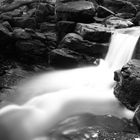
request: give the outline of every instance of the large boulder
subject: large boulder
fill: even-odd
[[[75,31],[76,31],[76,33],[80,34],[84,39],[89,41],[101,43],[108,43],[110,39],[111,35],[114,30],[114,29],[106,27],[105,25],[97,23],[86,24],[82,23],[77,23]]]
[[[130,2],[123,0],[105,0],[104,2],[104,6],[116,13],[128,13],[132,14],[133,17],[135,14],[136,14],[137,10],[135,6],[135,5]]]
[[[83,22],[87,23],[89,22],[93,22],[93,18],[95,14],[96,10],[96,9],[95,5],[91,2],[87,1],[72,1],[74,2],[70,2],[62,3],[57,6],[56,5],[56,10],[57,20],[64,20],[68,21]]]
[[[137,106],[140,102],[140,60],[139,60],[134,59],[130,61],[125,65],[123,66],[121,70],[115,72],[115,75],[114,80],[116,81],[116,85],[114,89],[114,93],[115,95],[121,102],[123,104],[128,108],[132,110],[135,110]]]
[[[108,46],[110,46],[106,43],[101,43],[91,42],[86,40],[82,40],[84,39],[79,35],[75,33],[70,33],[66,35],[60,43],[59,46],[59,48],[67,48],[69,49],[77,52],[80,53],[90,56],[94,57],[103,58],[106,54],[108,50]]]
[[[112,15],[115,15],[115,13],[107,8],[103,6],[99,5],[101,6],[98,6],[97,11],[97,17],[101,18],[105,18]]]
[[[96,58],[87,56],[88,55],[81,54],[77,52],[70,50],[66,48],[62,48],[60,49],[56,49],[52,50],[49,54],[49,64],[54,67],[60,69],[72,68],[80,66],[90,65],[94,65],[98,64],[98,60]]]
[[[139,134],[138,134],[136,129],[134,125],[127,120],[117,118],[110,115],[102,116],[90,114],[81,114],[79,115],[75,115],[66,119],[58,124],[53,130],[50,135],[50,139],[53,140],[90,140],[88,139],[95,140],[129,140],[137,138],[140,138]]]
[[[133,3],[131,4],[135,5],[135,6],[139,12],[140,10],[140,1],[138,0],[128,0],[126,1]]]

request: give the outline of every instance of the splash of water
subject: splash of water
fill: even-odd
[[[37,137],[42,137],[43,140],[45,134],[58,122],[71,115],[79,113],[86,113],[88,112],[102,115],[107,114],[111,114],[119,117],[123,117],[132,118],[133,113],[124,108],[120,107],[120,106],[117,100],[114,96],[112,91],[113,75],[113,71],[119,68],[127,62],[131,57],[134,48],[138,38],[138,36],[133,37],[129,35],[119,34],[115,33],[112,37],[111,42],[107,56],[105,60],[101,60],[100,66],[96,67],[91,67],[81,68],[63,71],[59,71],[50,73],[44,73],[32,78],[24,83],[21,84],[17,90],[16,98],[10,100],[16,103],[23,103],[21,106],[15,105],[8,106],[0,110],[0,139],[13,140],[32,140]],[[107,63],[109,63],[109,68],[107,64]]]

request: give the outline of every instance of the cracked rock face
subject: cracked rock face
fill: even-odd
[[[135,110],[140,101],[140,60],[138,60],[134,59],[130,61],[125,65],[123,66],[121,70],[115,72],[115,75],[114,80],[117,82],[115,87],[114,89],[114,93],[115,95],[121,102],[123,104],[128,108],[132,110]]]

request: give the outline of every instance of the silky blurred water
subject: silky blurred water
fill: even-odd
[[[10,138],[7,137],[7,140],[19,140],[19,136],[21,140],[37,140],[36,136],[37,137],[42,137],[42,140],[47,139],[43,137],[49,130],[55,126],[55,124],[71,115],[79,113],[92,113],[100,115],[110,114],[120,117],[132,118],[133,114],[134,113],[121,106],[117,99],[114,97],[113,92],[114,80],[113,82],[114,70],[119,69],[130,60],[134,49],[138,39],[138,36],[134,36],[125,34],[118,33],[114,33],[112,36],[110,45],[108,53],[105,60],[101,60],[100,64],[99,66],[85,67],[67,70],[62,70],[50,72],[45,72],[29,78],[24,80],[23,82],[19,84],[14,97],[8,100],[14,103],[19,105],[12,106],[8,106],[0,110],[0,123],[3,126],[8,127]],[[4,138],[4,133],[0,134],[0,138]],[[0,127],[1,130],[4,127]]]

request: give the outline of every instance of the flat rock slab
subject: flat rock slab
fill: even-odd
[[[128,108],[132,110],[135,110],[137,106],[140,102],[140,60],[133,59],[125,65],[123,66],[121,70],[115,72],[115,76],[114,78],[117,83],[114,89],[114,93],[117,98]]]
[[[49,57],[49,61],[50,65],[54,67],[54,68],[61,69],[65,69],[78,67],[80,66],[97,65],[99,60],[94,57],[91,57],[87,55],[81,54],[75,51],[71,50],[67,48],[62,48],[58,49],[54,49],[54,50],[50,52]]]
[[[106,54],[107,53],[109,44],[107,43],[101,43],[91,42],[87,40],[83,40],[83,38],[79,35],[74,33],[70,33],[66,35],[60,43],[58,47],[61,48],[67,48],[69,49],[77,52],[80,53],[90,56],[97,58],[104,58],[104,57]]]
[[[75,1],[73,2],[61,3],[60,5],[56,6],[57,21],[58,20],[66,20],[70,21],[83,22],[91,22],[93,21],[93,17],[95,14],[96,9],[95,5],[91,2],[87,1]]]
[[[127,28],[133,26],[133,24],[130,20],[117,17],[113,16],[112,16],[108,18],[107,18],[104,23],[107,27],[116,28]]]
[[[82,23],[77,23],[75,31],[83,37],[83,39],[94,42],[103,43],[108,43],[110,39],[112,32],[113,34],[114,29],[112,28],[105,27],[105,25],[97,23],[86,24]]]

